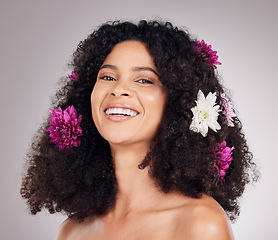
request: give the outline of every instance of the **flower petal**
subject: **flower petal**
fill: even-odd
[[[219,113],[219,105],[216,105],[216,94],[210,92],[206,98],[203,93],[200,89],[197,95],[196,107],[191,108],[193,115],[192,121],[189,128],[193,131],[202,134],[202,136],[206,137],[208,132],[208,127],[212,129],[212,130],[216,132],[216,131],[221,129],[221,127],[217,121]]]
[[[79,126],[82,120],[82,115],[80,115],[77,120],[77,112],[73,106],[69,106],[69,107],[64,110],[64,111],[59,107],[58,106],[58,110],[52,109],[49,110],[51,118],[50,117],[50,122],[51,126],[46,130],[44,131],[49,133],[50,141],[51,143],[55,143],[58,148],[62,149],[66,149],[76,147],[80,145],[80,136],[82,136],[82,130],[80,126]]]
[[[214,166],[218,171],[220,175],[220,176],[224,181],[224,176],[226,175],[226,171],[227,171],[233,159],[232,155],[232,151],[236,148],[232,147],[232,148],[226,146],[226,141],[224,141],[220,143],[217,148],[211,150],[214,152],[216,157],[214,160]],[[220,157],[220,162],[219,160]]]

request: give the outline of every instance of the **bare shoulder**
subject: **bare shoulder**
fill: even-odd
[[[179,215],[179,227],[178,231],[184,236],[186,235],[188,239],[219,240],[230,240],[234,239],[233,236],[229,220],[224,210],[213,198],[206,195],[204,195],[199,199],[194,199],[184,206],[182,211],[180,211],[184,213]]]
[[[79,226],[79,222],[74,218],[68,218],[62,223],[57,233],[55,240],[69,240],[73,239],[74,236],[76,231],[78,230]]]
[[[81,222],[80,222],[74,217],[69,218],[64,221],[61,225],[56,236],[55,240],[74,240],[95,239],[100,239],[100,237],[103,232],[103,223],[102,219],[97,217],[91,216],[90,216],[86,218]]]

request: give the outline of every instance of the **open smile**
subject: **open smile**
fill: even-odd
[[[108,104],[105,108],[104,113],[107,119],[111,120],[112,121],[120,122],[123,121],[128,120],[137,116],[139,113],[137,110],[130,106],[125,104],[121,104],[117,103],[118,104]]]

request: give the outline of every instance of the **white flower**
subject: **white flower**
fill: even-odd
[[[221,127],[217,121],[218,117],[219,107],[219,105],[216,105],[216,94],[214,93],[209,92],[209,93],[206,98],[201,90],[200,89],[197,96],[197,100],[196,102],[197,106],[191,108],[191,110],[193,114],[192,122],[190,126],[190,130],[195,131],[193,132],[201,133],[203,137],[207,137],[208,128],[210,128],[214,131],[216,132],[216,131],[221,129]]]

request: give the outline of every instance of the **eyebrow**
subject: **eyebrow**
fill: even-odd
[[[153,69],[149,67],[136,67],[132,68],[132,71],[150,71],[152,72],[158,76],[159,76],[157,72]],[[112,65],[107,64],[107,65],[100,66],[102,67],[99,69],[107,68],[115,70],[119,69],[116,67],[118,66]]]
[[[116,69],[118,68],[114,65],[102,65],[100,69],[107,68],[112,69]]]
[[[159,76],[157,72],[153,69],[149,67],[135,67],[131,69],[134,71],[150,71],[157,75],[158,76]]]

